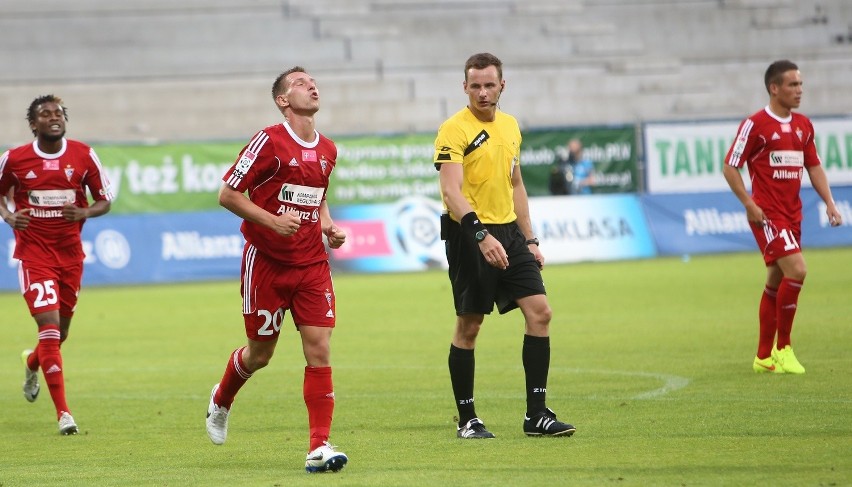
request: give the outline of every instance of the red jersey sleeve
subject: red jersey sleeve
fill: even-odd
[[[0,157],[0,195],[6,195],[14,183],[13,173],[7,171],[7,163],[9,156],[9,151],[5,151]]]
[[[240,152],[235,162],[223,177],[223,181],[232,188],[242,193],[246,192],[262,174],[265,159],[273,158],[271,144],[266,144],[269,140],[269,136],[263,129],[255,134],[251,140]]]
[[[89,147],[89,159],[90,164],[82,181],[88,189],[92,197],[96,201],[102,200],[109,201],[114,200],[114,194],[109,180],[97,155],[93,149]]]
[[[737,134],[727,153],[725,160],[725,164],[738,168],[742,168],[749,159],[751,155],[760,150],[764,142],[757,134],[759,133],[755,129],[755,121],[750,117],[742,121],[738,127]]]
[[[815,131],[811,121],[805,117],[804,124],[807,128],[807,138],[804,142],[804,146],[803,150],[804,154],[804,164],[807,168],[821,164],[821,160],[818,155],[815,143]]]

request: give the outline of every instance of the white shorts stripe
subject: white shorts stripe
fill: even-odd
[[[252,286],[253,270],[257,250],[253,245],[249,245],[246,250],[244,258],[243,291],[243,314],[250,314],[254,308],[252,301],[253,285]]]

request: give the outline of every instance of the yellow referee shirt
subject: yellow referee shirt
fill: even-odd
[[[484,224],[505,224],[516,220],[514,209],[512,175],[516,165],[520,165],[520,148],[522,139],[518,123],[514,117],[498,110],[494,122],[483,122],[477,119],[466,106],[444,122],[440,127],[436,138],[434,162],[438,164],[463,164],[462,193]],[[451,215],[451,219],[458,222],[463,215]]]

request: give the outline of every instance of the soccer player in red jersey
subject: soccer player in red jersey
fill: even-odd
[[[802,212],[800,193],[803,170],[807,171],[813,188],[825,203],[828,220],[832,226],[842,225],[842,218],[834,202],[827,178],[816,150],[812,123],[806,116],[792,111],[799,107],[803,90],[801,74],[796,64],[787,60],[771,63],[765,74],[765,85],[769,95],[769,105],[745,119],[740,125],[735,139],[726,156],[722,172],[732,191],[743,204],[758,247],[762,252],[767,271],[766,283],[759,305],[759,343],[753,366],[755,372],[804,374],[805,370],[794,354],[790,337],[799,296],[807,271],[800,245]],[[745,164],[748,168],[753,190],[749,195],[739,171]]]
[[[243,219],[241,230],[247,242],[244,249],[241,280],[242,310],[248,343],[230,354],[222,380],[212,388],[206,423],[208,435],[214,444],[224,444],[227,434],[228,415],[237,392],[254,373],[268,364],[275,350],[285,313],[288,309],[301,339],[305,360],[303,391],[309,419],[309,446],[305,466],[308,472],[339,471],[349,459],[328,443],[334,406],[334,393],[330,360],[330,340],[335,321],[335,296],[323,234],[333,250],[345,243],[346,233],[333,224],[326,199],[330,175],[335,165],[337,150],[335,144],[316,130],[314,116],[319,109],[319,92],[314,79],[298,65],[279,75],[273,84],[271,96],[284,118],[284,122],[260,130],[242,150],[234,164],[225,174],[219,196],[220,204]]]
[[[7,151],[0,158],[0,216],[13,229],[15,237],[14,257],[19,260],[19,279],[23,296],[38,327],[38,344],[34,350],[25,350],[22,355],[25,368],[24,397],[33,403],[39,394],[38,371],[41,366],[56,411],[60,434],[76,434],[78,429],[66,401],[63,362],[59,347],[67,338],[81,287],[84,255],[81,238],[81,230],[86,219],[101,216],[108,212],[113,198],[110,184],[93,149],[83,143],[65,138],[67,111],[61,99],[50,94],[33,100],[26,115],[35,138],[34,142]],[[86,192],[87,188],[94,201],[90,206]],[[11,206],[6,198],[10,193],[14,202]]]

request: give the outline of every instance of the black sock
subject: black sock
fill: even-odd
[[[458,348],[451,344],[448,361],[451,381],[455,400],[459,415],[459,427],[476,417],[473,395],[475,363],[474,350],[469,350]]]
[[[525,334],[522,351],[522,361],[525,373],[527,402],[527,415],[530,416],[546,410],[546,390],[550,359],[550,342],[549,337],[536,337]]]

